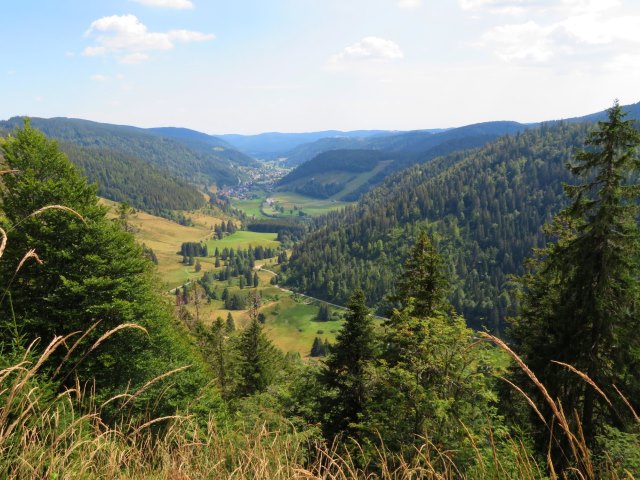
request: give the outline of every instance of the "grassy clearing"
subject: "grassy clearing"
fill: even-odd
[[[213,253],[217,247],[220,251],[225,248],[244,249],[248,249],[249,246],[255,247],[259,246],[277,248],[280,244],[276,239],[278,234],[274,233],[265,233],[246,231],[237,231],[231,235],[227,236],[220,240],[209,240],[207,243],[209,252]]]
[[[292,192],[277,192],[270,196],[273,201],[279,203],[284,209],[284,213],[278,214],[283,217],[299,216],[298,210],[302,210],[306,215],[313,216],[318,216],[343,207],[350,204],[350,202],[344,202],[331,199],[326,200],[309,197]],[[267,213],[271,214],[272,210],[274,214],[279,213],[271,208]]]
[[[206,239],[210,236],[213,225],[221,223],[225,219],[201,211],[185,214],[193,219],[195,226],[184,226],[161,217],[156,216],[140,211],[129,217],[128,222],[132,228],[135,236],[138,241],[153,249],[158,259],[158,274],[161,280],[162,288],[166,290],[182,284],[196,277],[194,267],[186,267],[181,262],[181,257],[177,254],[183,242],[198,242]],[[101,198],[101,203],[111,208],[110,217],[116,217],[112,210],[119,204]],[[208,263],[207,259],[202,259],[205,263]]]
[[[232,206],[242,211],[250,218],[259,219],[270,218],[263,214],[261,207],[264,200],[264,196],[260,196],[259,198],[249,199],[236,199],[232,200]]]
[[[280,301],[263,309],[267,319],[265,325],[265,332],[278,348],[286,352],[299,352],[303,357],[309,354],[313,341],[316,336],[333,343],[342,325],[342,320],[335,320],[322,322],[315,320],[319,309],[319,305],[295,300],[292,295],[287,293],[282,296]]]

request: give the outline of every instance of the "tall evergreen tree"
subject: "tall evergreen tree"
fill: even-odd
[[[372,317],[365,303],[364,293],[358,289],[353,294],[347,306],[349,310],[344,324],[337,337],[336,343],[326,361],[326,367],[322,373],[321,380],[327,390],[328,396],[323,403],[325,419],[323,428],[326,438],[332,438],[341,434],[356,436],[356,430],[354,426],[359,420],[367,402],[368,369],[376,357],[377,351],[377,341]]]
[[[467,327],[463,318],[455,314],[446,299],[447,283],[441,258],[425,233],[422,233],[412,251],[403,272],[399,275],[396,300],[403,308],[394,312],[384,325],[383,349],[376,376],[376,381],[371,387],[373,401],[368,404],[363,427],[369,432],[373,441],[381,434],[388,449],[411,456],[427,437],[436,447],[458,448],[462,466],[462,453],[469,433],[476,431],[489,419],[491,391],[488,378],[483,371],[487,366],[484,358],[485,346],[475,345],[475,333]]]
[[[405,264],[404,271],[396,281],[396,292],[390,299],[400,304],[403,309],[412,301],[412,311],[414,315],[424,317],[431,315],[438,308],[445,303],[448,284],[443,262],[434,245],[432,240],[426,232],[422,231]]]
[[[238,395],[247,396],[255,393],[264,391],[275,379],[282,362],[282,354],[271,342],[266,336],[258,319],[254,318],[240,336],[238,346],[239,368],[239,376]]]
[[[235,322],[231,312],[228,312],[227,318],[226,321],[226,329],[227,333],[230,333],[235,331]]]
[[[0,265],[0,290],[7,295],[0,304],[0,318],[15,320],[23,337],[29,342],[39,337],[45,346],[55,336],[85,331],[95,326],[78,345],[71,360],[63,365],[59,378],[75,386],[75,374],[82,382],[95,382],[98,401],[129,388],[137,388],[151,377],[186,364],[195,365],[180,388],[193,390],[198,381],[198,359],[193,356],[183,331],[177,332],[167,304],[158,297],[152,278],[152,267],[131,235],[106,218],[106,209],[98,204],[95,186],[88,184],[53,142],[25,122],[25,128],[17,130],[1,144],[4,164],[18,173],[4,176],[1,192],[3,228],[10,232],[10,239]],[[106,332],[129,322],[145,327],[148,334],[135,330],[123,330],[91,351],[91,346]],[[34,249],[44,263],[26,262],[14,278],[15,267],[29,249]],[[62,362],[65,352],[60,349],[50,357],[53,366]],[[60,209],[47,209],[51,204],[73,208],[83,219]],[[179,402],[168,393],[161,402],[165,406]],[[83,361],[75,367],[73,361],[84,357]],[[180,375],[173,380],[182,383]]]
[[[640,162],[638,155],[640,136],[632,121],[624,120],[625,114],[617,102],[607,112],[609,118],[587,137],[586,150],[578,151],[569,169],[582,183],[566,187],[566,193],[572,201],[570,206],[561,212],[549,231],[559,239],[537,254],[534,272],[523,279],[524,295],[521,314],[514,323],[510,333],[516,350],[546,386],[552,398],[558,398],[572,421],[575,413],[588,443],[592,446],[595,435],[602,432],[605,425],[612,424],[622,429],[629,429],[634,424],[629,411],[614,389],[614,385],[624,392],[637,409],[640,396],[640,384],[637,373],[640,363],[639,310],[638,262],[640,251],[640,233],[638,227],[638,195],[640,187],[636,180]],[[612,405],[577,375],[552,361],[568,363],[588,375],[607,395]],[[540,447],[545,449],[549,434],[540,427]],[[535,399],[539,396],[537,389],[527,389]],[[513,377],[522,381],[520,373],[514,370]]]

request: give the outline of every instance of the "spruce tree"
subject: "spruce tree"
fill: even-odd
[[[448,283],[443,262],[434,245],[432,240],[426,232],[422,231],[405,264],[403,274],[398,278],[396,283],[395,294],[391,296],[391,300],[400,304],[401,308],[406,307],[411,301],[414,315],[423,317],[431,315],[434,311],[442,306],[448,289]]]
[[[356,432],[354,425],[359,421],[359,417],[364,410],[367,399],[368,371],[377,354],[377,341],[372,317],[365,303],[364,291],[357,289],[349,300],[348,307],[349,311],[345,322],[336,339],[336,343],[326,361],[326,365],[321,377],[321,381],[324,385],[328,395],[323,403],[324,417],[323,428],[326,438],[331,439],[340,434],[355,436]]]
[[[264,391],[275,379],[282,362],[281,352],[276,348],[266,336],[259,321],[255,318],[251,320],[250,324],[241,334],[238,345],[239,373],[240,378],[237,393],[242,396],[247,396],[255,393]]]
[[[559,239],[540,252],[534,263],[535,272],[523,278],[524,296],[520,315],[513,324],[510,334],[516,350],[544,384],[552,398],[559,399],[569,419],[580,424],[589,446],[608,423],[622,429],[631,429],[634,423],[630,413],[614,389],[614,385],[624,392],[637,410],[639,405],[640,389],[637,372],[640,364],[639,310],[638,259],[640,252],[640,236],[638,226],[638,194],[640,187],[636,180],[640,162],[638,155],[640,135],[617,102],[607,112],[609,118],[588,135],[585,149],[576,153],[574,161],[568,168],[582,183],[564,188],[572,203],[556,217],[554,224],[547,230]],[[586,382],[577,375],[552,361],[560,361],[571,365],[589,376],[609,397],[612,406]],[[514,370],[512,377],[535,399],[540,398],[537,389],[530,388],[519,371]],[[548,433],[540,426],[538,439],[541,450],[547,449]],[[561,455],[557,452],[556,463],[562,463]],[[551,412],[542,412],[549,417]]]
[[[77,346],[71,359],[63,364],[58,379],[74,387],[76,374],[81,385],[88,383],[95,386],[98,402],[116,393],[141,386],[152,377],[186,364],[195,365],[189,375],[172,377],[175,383],[182,383],[181,388],[193,391],[200,371],[183,331],[177,332],[168,305],[156,294],[152,276],[153,265],[143,256],[142,249],[119,224],[106,218],[106,209],[98,204],[95,185],[89,185],[59,149],[57,143],[48,139],[25,122],[25,127],[14,132],[1,145],[4,164],[18,172],[3,176],[3,187],[0,191],[2,206],[2,224],[10,237],[0,265],[0,290],[7,295],[0,303],[0,318],[15,319],[21,334],[28,342],[41,338],[40,345],[47,345],[54,336],[87,331],[92,328]],[[120,331],[91,351],[91,347],[104,333],[124,324],[138,324],[149,333],[128,329]],[[14,278],[15,267],[29,249],[34,249],[43,263],[26,262]],[[160,401],[168,413],[179,401],[169,393]],[[58,366],[66,353],[60,348],[50,356],[51,365]],[[53,205],[70,207],[82,217],[81,221],[76,215],[58,208],[46,208]],[[80,336],[69,339],[69,346]],[[155,386],[145,393],[150,396]]]
[[[399,275],[396,300],[403,308],[395,311],[384,324],[383,347],[375,382],[371,385],[372,399],[364,415],[363,430],[369,432],[372,442],[379,434],[383,436],[386,447],[393,451],[411,456],[427,437],[435,446],[463,450],[468,434],[480,429],[489,416],[491,391],[488,378],[482,371],[487,366],[483,358],[485,346],[475,345],[475,333],[467,327],[464,319],[456,314],[446,300],[447,279],[443,271],[443,261],[426,234],[422,233],[412,251],[403,272]]]
[[[227,333],[230,333],[235,331],[235,322],[231,312],[228,312],[227,318],[226,321],[226,329]]]

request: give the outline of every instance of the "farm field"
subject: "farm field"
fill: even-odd
[[[293,192],[275,192],[269,198],[278,203],[284,208],[284,214],[280,213],[280,216],[298,216],[301,209],[306,215],[313,216],[318,216],[343,207],[350,204],[350,202],[345,202],[328,199],[320,199],[309,197]],[[264,210],[268,213],[271,213],[271,210]],[[272,210],[274,214],[279,212]]]
[[[276,239],[278,234],[274,233],[265,233],[246,231],[236,231],[236,232],[219,240],[208,240],[207,244],[210,255],[213,253],[217,247],[220,251],[225,248],[246,249],[250,246],[255,247],[259,246],[266,247],[277,248],[280,244]]]
[[[233,207],[242,211],[251,219],[264,219],[269,217],[264,214],[261,209],[262,202],[264,201],[264,197],[260,196],[259,198],[247,199],[232,199],[232,205]]]
[[[176,287],[195,277],[196,273],[193,266],[186,266],[181,263],[181,258],[178,254],[182,242],[197,242],[205,240],[211,235],[212,226],[226,220],[221,217],[217,217],[201,211],[185,214],[194,220],[194,226],[184,226],[164,218],[152,215],[142,211],[138,211],[129,217],[128,222],[132,229],[137,240],[151,248],[158,258],[158,267],[157,272],[164,290]],[[109,216],[115,218],[114,211],[118,204],[102,198],[101,203],[110,208]],[[212,263],[209,259],[200,259],[204,269],[206,263]]]

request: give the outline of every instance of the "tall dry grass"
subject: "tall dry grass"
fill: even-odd
[[[39,374],[53,352],[69,343],[69,337],[56,337],[36,359],[31,347],[11,365],[0,370],[0,479],[116,479],[120,478],[185,480],[190,479],[374,479],[455,479],[466,478],[491,479],[545,479],[547,469],[533,458],[518,439],[510,439],[501,449],[493,443],[493,434],[489,432],[491,455],[480,453],[481,447],[474,444],[477,454],[477,464],[472,472],[460,472],[452,452],[440,451],[426,439],[409,459],[393,458],[380,446],[372,469],[360,466],[356,449],[353,454],[316,444],[309,444],[305,436],[266,430],[262,427],[255,427],[243,432],[220,429],[213,419],[203,421],[187,414],[140,421],[121,422],[118,426],[108,426],[100,420],[100,406],[91,402],[91,391],[83,390],[80,385],[53,396],[50,384],[39,380]],[[580,444],[580,436],[572,433],[577,443],[575,447],[583,466],[588,466],[588,454]],[[151,427],[160,423],[166,426],[161,435],[153,433]],[[505,447],[509,452],[509,460],[505,462]],[[550,478],[559,478],[552,471]],[[135,395],[124,394],[129,400]],[[576,478],[596,478],[587,475]]]

